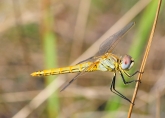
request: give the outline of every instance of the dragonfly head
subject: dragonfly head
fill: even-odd
[[[124,70],[128,70],[134,65],[134,61],[132,57],[128,55],[124,55],[124,56],[121,60],[121,64],[120,64],[122,69]]]

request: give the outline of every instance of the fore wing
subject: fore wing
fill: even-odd
[[[124,35],[125,34],[126,34],[131,27],[135,25],[134,24],[136,23],[132,22],[130,23],[123,28],[119,31],[108,38],[100,45],[98,53],[95,55],[99,56],[112,51],[113,49],[119,41]]]
[[[104,55],[104,54],[109,52],[110,53],[116,45],[124,35],[125,34],[133,27],[135,23],[133,22],[130,23],[123,28],[119,31],[114,34],[108,38],[103,42],[102,43],[99,48],[99,50],[95,55],[80,62],[78,64],[89,61],[92,62],[93,62],[101,56]]]

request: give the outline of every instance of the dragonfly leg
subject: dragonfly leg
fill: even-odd
[[[123,71],[125,75],[128,75],[126,76],[131,77],[137,74],[138,73],[139,73],[143,74],[144,72],[137,71],[135,72],[131,75],[125,71]],[[141,82],[142,81],[138,80],[135,82],[139,81],[141,84]],[[121,74],[121,71],[120,72]]]
[[[139,80],[136,80],[126,81],[121,71],[119,71],[120,74],[125,85],[128,84],[129,84],[133,82],[139,82]]]
[[[139,73],[143,74],[144,72],[137,71],[135,72],[131,75],[126,72],[127,71],[122,71],[129,77],[131,77],[137,74],[138,73]]]
[[[110,90],[117,95],[131,103],[133,104],[135,103],[133,103],[126,97],[119,92],[115,89],[116,75],[116,73],[114,73],[114,77],[113,78],[110,86]]]

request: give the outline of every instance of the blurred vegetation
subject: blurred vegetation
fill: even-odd
[[[41,30],[43,45],[45,64],[45,68],[48,68],[46,69],[57,67],[57,50],[56,52],[57,47],[56,40],[56,36],[54,32],[53,31],[53,26],[55,19],[54,19],[50,9],[51,5],[50,1],[48,0],[43,0],[42,3],[42,15]],[[59,104],[58,92],[56,92],[47,100],[48,106],[47,104],[48,117],[50,118],[54,118],[58,116],[59,108],[60,107]],[[45,77],[45,85],[47,86],[56,78],[53,76],[49,76]]]
[[[0,29],[1,35],[0,52],[1,56],[0,61],[0,72],[1,76],[0,81],[1,85],[0,90],[1,92],[0,117],[8,118],[13,116],[25,106],[37,95],[45,88],[45,79],[48,85],[55,76],[45,77],[31,77],[30,73],[34,71],[65,66],[69,66],[69,58],[70,58],[74,31],[78,14],[79,0],[71,0],[67,1],[51,0],[50,4],[47,8],[43,9],[44,3],[40,1],[33,0],[29,1],[21,0],[17,1],[17,4],[13,4],[13,1],[7,0],[9,1],[2,0],[0,6]],[[77,118],[85,118],[89,117],[102,118],[100,117],[106,118],[110,116],[117,117],[126,117],[129,106],[129,103],[121,98],[111,93],[109,89],[113,73],[107,72],[94,72],[80,76],[78,80],[65,91],[58,93],[55,91],[53,99],[45,102],[32,112],[30,113],[29,118],[40,118],[51,117],[51,112],[60,118],[72,117]],[[164,117],[164,93],[161,91],[158,99],[155,94],[153,100],[148,100],[151,98],[150,91],[155,87],[158,80],[163,76],[165,53],[164,41],[165,33],[165,28],[163,27],[165,23],[164,6],[164,0],[162,6],[162,10],[154,37],[154,39],[144,74],[144,78],[140,87],[139,94],[136,100],[134,114],[134,118],[139,117],[143,118],[154,117],[159,113],[160,117]],[[92,0],[91,3],[84,36],[82,53],[86,50],[128,11],[139,1],[137,0],[128,0],[127,2],[119,0]],[[135,67],[133,70],[139,69],[144,48],[145,48],[145,40],[148,40],[147,36],[150,31],[156,3],[153,2],[132,20],[136,22],[136,24],[127,34],[116,47],[114,53],[118,55],[122,55],[128,52],[135,60]],[[131,99],[134,87],[134,85],[120,86],[122,81],[119,75],[117,75],[117,82],[116,89],[123,93],[127,97]],[[49,11],[46,17],[44,13],[46,9]],[[159,107],[159,111],[156,110],[155,106]],[[70,78],[71,73],[66,78]],[[141,43],[136,42],[141,40]],[[47,108],[48,104],[52,106],[48,107]],[[75,55],[78,57],[81,55]]]

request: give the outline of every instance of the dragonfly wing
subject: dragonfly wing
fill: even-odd
[[[78,64],[88,61],[92,62],[93,61],[96,59],[97,59],[102,55],[108,52],[111,52],[112,50],[118,42],[119,40],[119,38],[120,40],[125,33],[126,35],[126,32],[136,23],[132,22],[130,23],[122,29],[108,38],[100,45],[99,50],[95,55],[95,56],[90,57],[84,60],[79,62],[80,63],[76,63]]]
[[[100,45],[99,50],[99,52],[95,55],[99,55],[99,56],[104,54],[108,52],[111,52],[116,45],[119,41],[124,35],[125,33],[126,35],[126,32],[136,23],[132,22],[127,25],[122,29],[108,38]]]
[[[60,91],[60,92],[64,90],[75,80],[76,80],[79,75],[81,75],[81,73],[78,73],[75,77],[64,86]]]
[[[77,65],[84,62],[89,61],[90,61],[90,62],[94,60],[95,57],[93,56],[91,57],[90,57],[82,61],[80,61],[80,62],[75,65]]]
[[[83,75],[84,74],[86,70],[93,68],[96,64],[97,63],[93,63],[87,67],[81,72],[79,73],[71,80],[59,91],[61,91],[65,90],[70,84],[78,78],[78,76]]]
[[[76,64],[77,65],[81,63],[88,62],[86,61],[90,62],[94,62],[99,58],[102,56],[93,56],[88,58],[84,60],[83,60]],[[96,55],[96,54],[95,53],[95,55]]]

